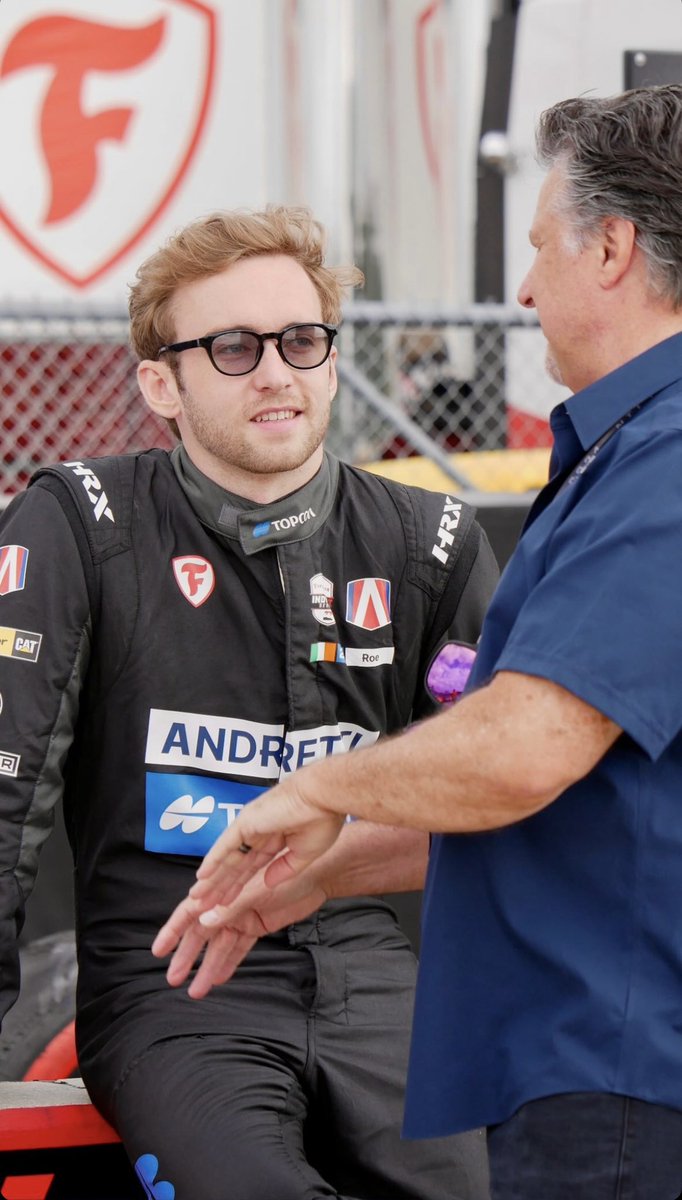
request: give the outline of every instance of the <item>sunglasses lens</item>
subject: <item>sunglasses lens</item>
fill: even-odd
[[[300,325],[289,328],[282,336],[281,343],[282,353],[286,362],[295,367],[302,368],[312,368],[321,364],[326,358],[329,347],[329,337],[327,332],[323,327],[316,325]]]
[[[224,333],[213,340],[212,347],[212,356],[218,370],[226,375],[248,373],[254,366],[258,357],[259,341],[255,336],[247,331],[234,330]]]
[[[440,649],[434,658],[427,672],[426,681],[427,690],[438,703],[447,704],[455,703],[464,690],[476,657],[476,648],[463,643],[449,642]]]

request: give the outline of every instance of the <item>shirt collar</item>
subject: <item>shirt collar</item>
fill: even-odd
[[[584,451],[590,447],[618,421],[634,407],[657,393],[682,376],[682,333],[678,333],[655,345],[574,395],[554,410],[552,427],[563,412],[567,413]]]
[[[227,491],[203,474],[190,459],[181,443],[171,452],[171,459],[177,478],[201,522],[218,533],[240,542],[245,553],[249,555],[272,546],[306,539],[324,524],[331,510],[336,492],[339,470],[338,460],[326,452],[319,470],[313,478],[301,488],[266,505],[261,505]]]

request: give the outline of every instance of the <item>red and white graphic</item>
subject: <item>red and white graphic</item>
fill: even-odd
[[[204,132],[215,75],[216,17],[214,7],[199,0],[25,0],[4,10],[0,41],[0,159],[5,165],[0,186],[0,220],[22,247],[63,280],[81,289],[104,275],[145,235],[171,200],[187,172]]]
[[[446,47],[445,34],[446,7],[441,0],[434,0],[425,5],[416,19],[416,78],[420,124],[428,168],[434,182],[440,184],[442,169],[440,149],[443,144],[442,117],[447,101],[444,84]]]
[[[212,565],[204,558],[200,556],[179,556],[172,560],[174,575],[179,588],[187,600],[195,607],[199,607],[210,597],[215,585],[215,575]]]
[[[0,548],[0,596],[24,589],[25,584],[29,552],[28,548],[18,545],[5,545]]]
[[[346,603],[346,618],[347,622],[369,630],[379,629],[391,623],[390,608],[390,581],[379,578],[363,578],[351,581],[347,584]]]

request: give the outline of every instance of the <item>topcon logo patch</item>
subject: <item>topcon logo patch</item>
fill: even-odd
[[[278,520],[262,522],[253,527],[253,538],[259,538],[268,534],[271,530],[277,533],[289,531],[317,516],[312,508],[308,508],[300,513],[285,517]]]
[[[437,539],[432,548],[431,554],[445,565],[448,561],[450,551],[454,542],[454,533],[457,529],[461,518],[462,506],[460,502],[453,501],[451,497],[447,495],[437,534]]]
[[[64,463],[81,481],[83,486],[93,507],[94,514],[98,523],[103,516],[115,524],[115,518],[109,505],[108,498],[102,487],[101,482],[92,470],[79,461]]]

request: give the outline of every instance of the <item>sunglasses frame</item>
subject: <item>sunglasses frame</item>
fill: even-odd
[[[236,328],[224,330],[192,340],[165,345],[158,350],[157,357],[168,352],[179,353],[192,348],[204,348],[214,368],[222,375],[233,378],[248,374],[257,368],[262,358],[266,340],[274,340],[279,356],[286,365],[297,370],[312,370],[322,365],[329,357],[339,327],[321,322],[297,322],[278,332],[256,333],[255,331]],[[257,339],[258,347],[255,362],[246,371],[230,372],[224,371],[217,364],[213,355],[213,345],[216,340],[228,333],[246,334]],[[289,331],[299,328],[324,330],[327,340],[326,352],[320,362],[310,366],[303,366],[292,363],[286,358],[281,341]]]

